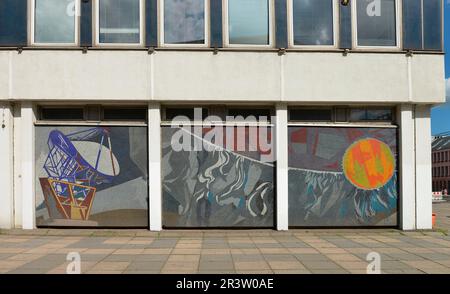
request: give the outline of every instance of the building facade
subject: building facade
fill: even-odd
[[[433,139],[432,146],[432,184],[433,192],[444,192],[449,190],[450,186],[450,136],[438,136]]]
[[[1,108],[0,151],[0,226],[4,228],[75,227],[145,227],[155,231],[173,228],[270,228],[280,230],[299,227],[393,227],[407,230],[432,228],[430,107],[445,100],[442,0],[314,0],[0,0],[0,104]]]

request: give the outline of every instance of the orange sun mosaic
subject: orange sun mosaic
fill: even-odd
[[[370,138],[366,138],[353,143],[346,151],[343,157],[343,170],[346,177],[352,184],[358,188],[366,190],[372,190],[380,188],[387,184],[394,174],[395,170],[395,158],[391,150],[388,145],[376,139]]]

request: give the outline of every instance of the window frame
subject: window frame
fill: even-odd
[[[165,23],[164,25],[165,18],[164,12],[165,4],[165,0],[158,0],[158,24],[159,46],[163,48],[208,48],[210,45],[210,0],[204,0],[204,39],[205,39],[203,44],[191,44],[185,43],[175,44],[165,43]]]
[[[269,16],[269,44],[264,45],[248,44],[230,44],[229,23],[229,0],[224,0],[222,4],[223,6],[223,43],[224,47],[229,48],[254,48],[269,49],[274,48],[275,44],[275,0],[269,0],[269,6],[268,4],[269,10],[268,12]]]
[[[400,51],[403,46],[402,41],[402,37],[403,33],[402,28],[403,19],[402,18],[402,1],[398,0],[394,0],[395,4],[395,16],[396,42],[396,46],[366,46],[358,45],[358,29],[357,2],[362,0],[354,0],[352,4],[351,10],[352,16],[352,39],[353,39],[352,43],[354,50],[364,50],[387,51]]]
[[[295,45],[294,38],[294,21],[293,4],[293,0],[287,0],[287,8],[288,30],[288,44],[289,48],[296,49],[312,50],[329,49],[338,49],[339,41],[339,16],[340,18],[339,10],[340,0],[333,0],[333,14],[332,12],[333,18],[333,45]]]
[[[146,1],[144,0],[139,0],[139,5],[140,13],[139,11],[140,21],[140,26],[139,28],[140,32],[139,43],[104,43],[100,42],[100,1],[103,0],[94,1],[94,35],[95,33],[94,42],[95,46],[100,47],[144,47],[145,43],[145,13],[146,7],[145,9]]]
[[[36,27],[36,0],[29,0],[30,10],[29,15],[30,13],[30,22],[29,26],[30,30],[30,45],[38,47],[38,46],[47,47],[75,47],[79,45],[80,37],[80,24],[81,0],[73,0],[76,2],[75,9],[75,16],[74,14],[75,21],[74,28],[75,26],[74,35],[74,43],[59,43],[36,42],[35,34],[36,30],[35,25]]]

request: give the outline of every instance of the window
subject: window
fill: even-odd
[[[207,18],[207,0],[165,0],[161,2],[161,14],[163,19],[161,24],[162,34],[161,33],[162,44],[173,46],[181,45],[184,46],[206,46],[208,42],[208,37]]]
[[[78,27],[78,18],[77,18],[79,7],[79,1],[43,0],[33,0],[32,3],[33,10],[32,15],[32,44],[49,44],[70,45],[74,45],[77,43]]]
[[[260,118],[265,119],[269,122],[271,120],[272,112],[270,108],[230,108],[227,115],[234,118],[241,117],[245,118],[254,117],[259,120]]]
[[[39,113],[39,119],[42,120],[83,120],[84,116],[84,109],[81,107],[41,107]]]
[[[137,108],[109,107],[103,109],[103,118],[104,120],[115,121],[146,121],[147,117],[147,108]]]
[[[382,0],[376,1],[356,0],[355,11],[354,15],[356,15],[356,34],[357,46],[370,47],[397,47],[399,43],[398,24],[398,0]]]
[[[291,28],[291,36],[290,41],[292,46],[334,46],[335,44],[337,28],[337,7],[338,1],[332,0],[317,0],[313,1],[307,0],[292,0],[290,3],[291,22],[290,20]]]
[[[167,121],[171,121],[177,118],[178,120],[182,117],[187,118],[191,121],[198,120],[204,120],[209,114],[208,115],[208,110],[209,109],[200,107],[194,106],[196,107],[168,107],[164,109],[164,113],[163,120],[167,122]]]
[[[393,119],[392,109],[362,109],[356,108],[350,110],[350,118],[349,116],[350,121],[392,121]]]
[[[293,122],[318,122],[341,123],[353,122],[362,123],[371,123],[394,124],[394,116],[392,108],[355,108],[339,106],[341,107],[312,107],[292,107],[289,111],[289,120]]]
[[[91,122],[110,121],[134,121],[146,122],[147,118],[147,107],[137,106],[106,106],[106,107],[99,105],[85,105],[83,106],[70,106],[66,107],[52,106],[43,106],[39,107],[39,120],[48,121],[87,121]]]
[[[226,34],[225,40],[230,45],[270,46],[272,43],[272,0],[248,0],[244,1],[240,0],[227,0],[226,5],[227,16],[225,18],[227,30],[225,30]]]
[[[139,45],[143,43],[143,8],[144,4],[143,0],[99,0],[97,3],[97,26],[98,30],[97,35],[97,44],[118,44]]]
[[[428,50],[434,50],[441,51],[443,38],[442,39],[443,0],[411,0],[409,1],[404,1],[403,6],[404,15],[403,19],[405,40],[405,49]]]
[[[315,122],[326,121],[332,121],[332,109],[324,108],[299,108],[297,109],[293,108],[295,109],[290,109],[289,114],[289,120],[292,121],[311,121]]]

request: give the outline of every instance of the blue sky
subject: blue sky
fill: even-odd
[[[447,103],[443,105],[432,108],[432,122],[431,120],[432,128],[432,133],[433,135],[444,132],[450,131],[450,0],[444,0],[445,5],[445,26],[444,30],[445,34],[445,51],[447,52],[446,59],[446,79],[447,99]]]

